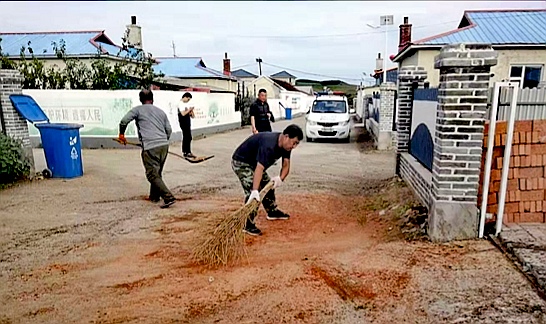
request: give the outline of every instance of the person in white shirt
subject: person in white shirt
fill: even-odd
[[[184,93],[180,102],[178,106],[178,116],[179,122],[182,132],[182,152],[184,157],[191,158],[195,158],[196,156],[192,154],[191,149],[192,134],[191,133],[191,118],[194,118],[194,107],[189,105],[189,101],[192,99],[192,95],[189,92]]]

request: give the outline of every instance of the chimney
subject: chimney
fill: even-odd
[[[378,55],[376,59],[376,67],[375,71],[378,71],[383,69],[383,59],[381,57],[381,53],[378,53]]]
[[[128,47],[142,50],[142,38],[141,27],[137,25],[137,23],[136,16],[131,16],[131,24],[126,26],[127,28],[126,35],[126,39]]]
[[[409,18],[408,17],[404,17],[404,22],[403,24],[399,26],[399,43],[398,50],[399,52],[404,48],[411,43],[412,39],[411,38],[412,26],[409,22]]]
[[[223,61],[223,74],[228,76],[231,75],[231,69],[230,60],[227,53],[225,53],[225,57]]]

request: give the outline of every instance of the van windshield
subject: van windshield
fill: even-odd
[[[319,101],[314,101],[312,109],[312,112],[317,113],[346,113],[347,109],[345,101],[333,100],[321,100]]]

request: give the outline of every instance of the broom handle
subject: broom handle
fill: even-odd
[[[260,200],[263,200],[264,196],[273,188],[275,182],[271,181],[260,191]]]

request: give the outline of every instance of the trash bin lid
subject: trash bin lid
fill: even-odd
[[[84,127],[85,126],[81,124],[69,123],[40,123],[35,125],[38,129],[45,128],[64,129],[79,129]]]
[[[24,118],[33,123],[40,122],[49,122],[49,119],[44,112],[32,97],[27,95],[19,94],[14,94],[9,96],[10,100],[15,108]]]

